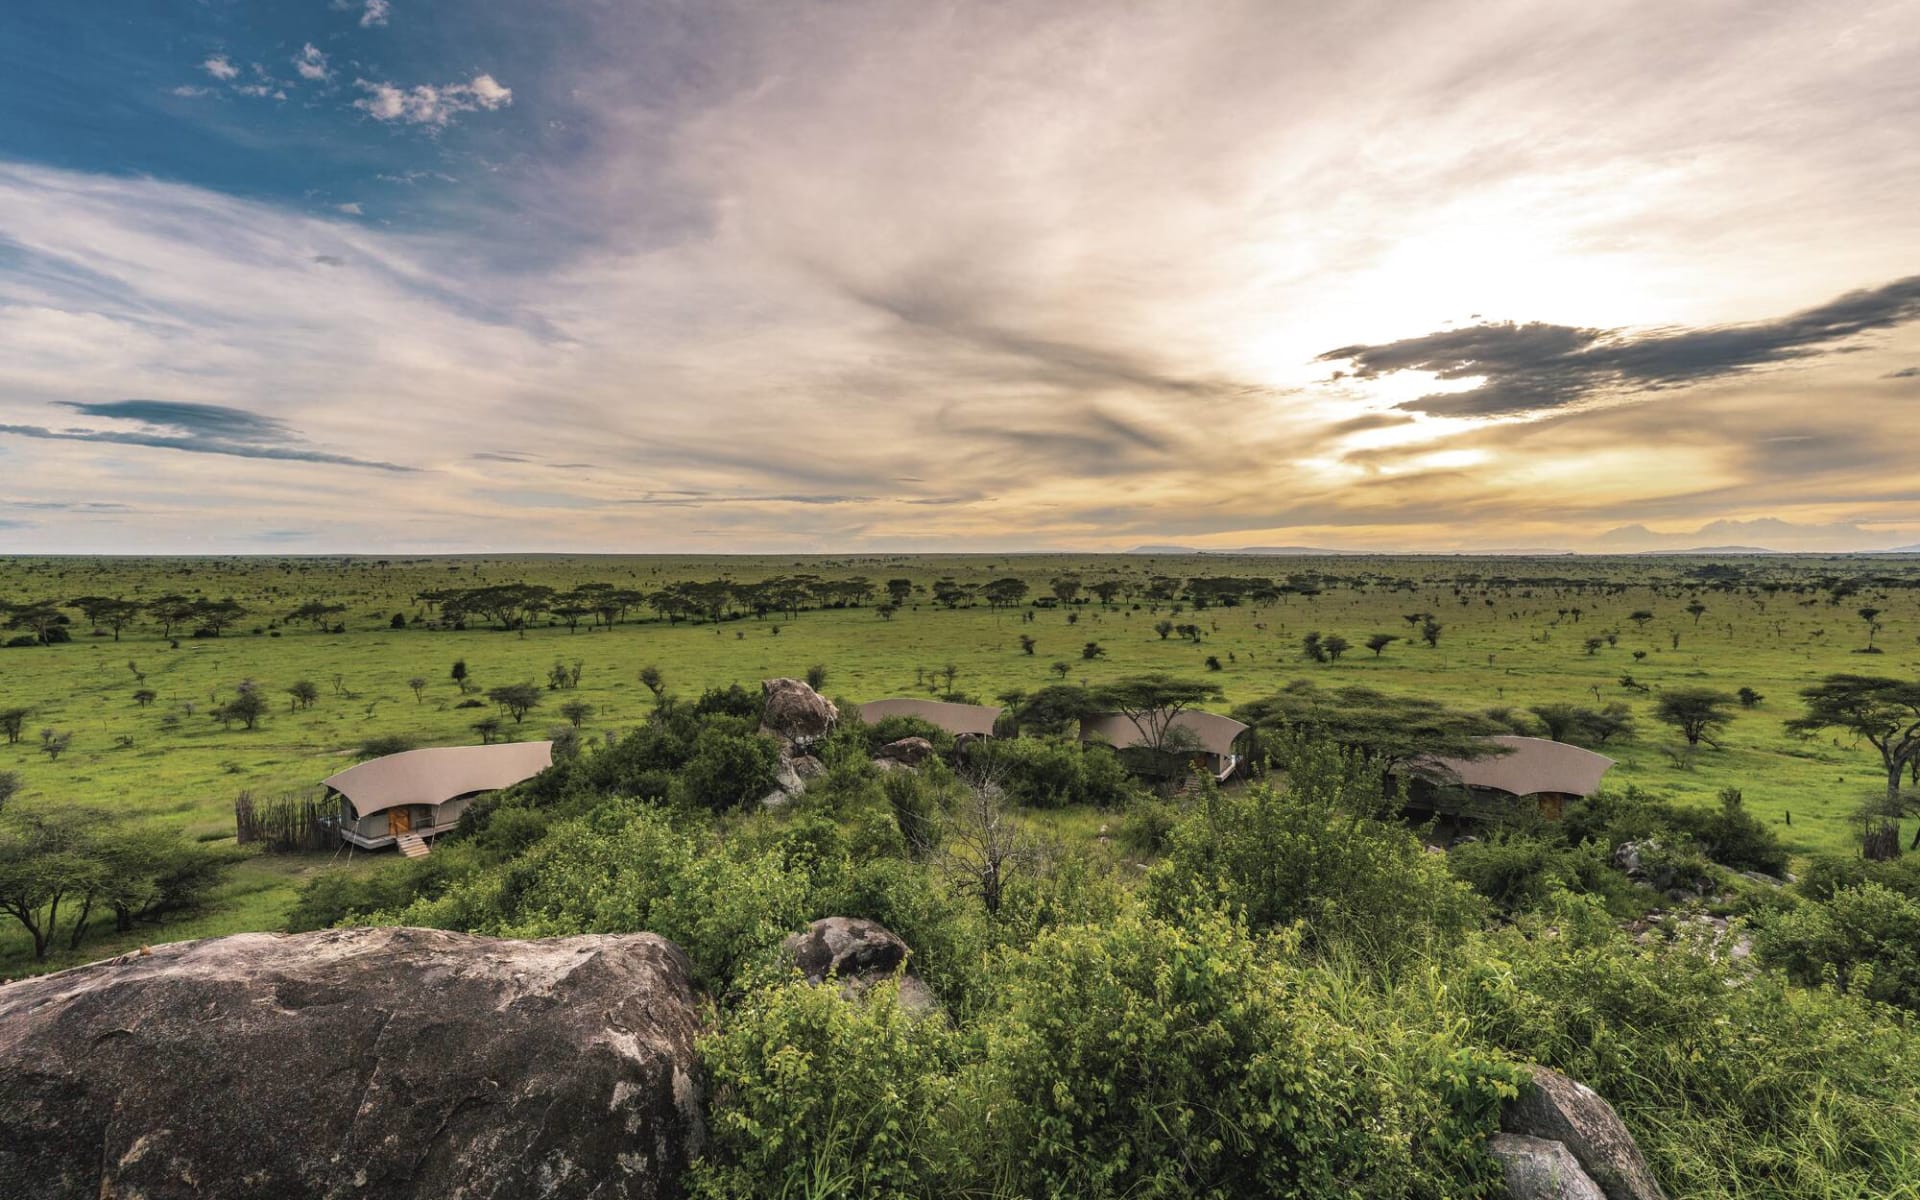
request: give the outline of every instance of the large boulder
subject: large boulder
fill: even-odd
[[[1530,1083],[1521,1085],[1518,1097],[1504,1105],[1500,1123],[1502,1131],[1563,1144],[1609,1200],[1664,1200],[1664,1194],[1630,1134],[1611,1106],[1591,1089],[1555,1070],[1535,1065]]]
[[[763,680],[763,710],[761,727],[793,747],[802,750],[829,736],[837,722],[838,714],[836,706],[803,681],[785,677]]]
[[[916,1011],[933,1011],[939,1003],[923,982],[904,969],[911,952],[904,941],[880,923],[861,918],[829,917],[814,921],[805,932],[790,935],[782,945],[787,956],[811,984],[838,982],[844,995],[854,999],[882,980],[898,977],[901,1005]]]
[[[360,928],[293,935],[249,934],[176,944],[0,987],[0,1194],[12,1200],[83,1196],[210,1200],[228,1197],[484,1198],[671,1197],[702,1140],[702,1103],[693,1044],[698,1024],[686,957],[673,943],[647,933],[512,942],[430,930]]]
[[[934,755],[934,748],[931,742],[924,737],[910,736],[886,744],[878,750],[876,757],[910,766],[918,766]]]
[[[1502,1132],[1493,1136],[1486,1145],[1489,1153],[1501,1166],[1508,1200],[1606,1200],[1604,1193],[1584,1171],[1575,1156],[1562,1143]]]

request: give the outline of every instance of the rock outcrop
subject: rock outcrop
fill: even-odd
[[[1664,1194],[1627,1129],[1609,1104],[1589,1088],[1559,1072],[1540,1066],[1533,1066],[1531,1085],[1523,1085],[1517,1098],[1504,1105],[1500,1123],[1503,1132],[1562,1144],[1608,1200],[1664,1200]]]
[[[685,955],[670,942],[649,933],[510,942],[431,930],[362,928],[293,935],[249,934],[172,945],[0,987],[0,1194],[15,1200],[83,1196],[213,1200],[227,1197],[532,1198],[676,1196],[683,1170],[702,1142],[702,1103],[693,1045],[698,1023]]]
[[[761,729],[781,739],[797,753],[828,737],[838,722],[837,707],[802,680],[782,677],[763,681],[763,708]]]
[[[1522,1135],[1502,1133],[1492,1136],[1487,1145],[1488,1153],[1500,1163],[1508,1197],[1512,1200],[1606,1200],[1604,1193],[1585,1172],[1570,1150],[1561,1143]]]
[[[929,1012],[937,1009],[940,1003],[922,981],[904,969],[911,952],[904,941],[880,923],[860,918],[829,917],[814,921],[806,932],[790,935],[782,945],[788,957],[810,983],[821,984],[838,981],[844,995],[854,999],[882,980],[898,977],[900,1004],[911,1010]]]
[[[878,750],[876,757],[910,766],[917,766],[933,756],[934,748],[929,740],[923,737],[913,736],[896,740],[885,745]]]

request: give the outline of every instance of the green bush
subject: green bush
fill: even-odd
[[[1498,1195],[1498,1185],[1475,1150],[1492,1128],[1498,1101],[1513,1094],[1517,1073],[1494,1058],[1455,1045],[1441,1055],[1449,1069],[1438,1079],[1395,1059],[1397,1049],[1344,1024],[1320,1004],[1301,973],[1231,920],[1211,915],[1181,925],[1126,914],[1108,923],[1050,931],[1014,959],[1001,983],[999,1019],[987,1023],[980,1084],[967,1090],[993,1098],[999,1123],[991,1143],[1005,1159],[1001,1177],[1016,1179],[1032,1195],[1183,1197]]]
[[[1383,783],[1379,768],[1329,746],[1296,749],[1287,760],[1285,789],[1259,783],[1232,794],[1206,788],[1198,805],[1173,830],[1166,858],[1149,875],[1147,893],[1155,913],[1170,918],[1194,909],[1224,906],[1261,930],[1302,922],[1309,947],[1341,942],[1373,958],[1389,958],[1440,940],[1456,939],[1481,922],[1481,905],[1470,889],[1452,876],[1441,857],[1427,853],[1417,837],[1403,827],[1359,815],[1377,805]]]
[[[901,1009],[891,985],[881,986],[860,1003],[847,1003],[834,990],[793,982],[755,992],[699,1047],[713,1095],[708,1118],[709,1146],[692,1173],[691,1194],[707,1198],[928,1196],[956,1193],[953,1165],[958,1153],[949,1111],[954,1083],[950,1070],[958,1039],[942,1020],[916,1018]]]
[[[1539,908],[1556,893],[1563,890],[1594,894],[1610,901],[1624,900],[1631,889],[1624,876],[1609,866],[1606,853],[1594,842],[1571,847],[1551,838],[1509,832],[1493,834],[1481,841],[1453,846],[1446,857],[1449,870],[1506,914]]]
[[[774,740],[749,732],[714,725],[702,730],[695,740],[692,754],[674,780],[674,799],[696,809],[718,811],[751,805],[774,789],[780,754]]]
[[[1694,1198],[1912,1197],[1920,1193],[1920,1110],[1911,1081],[1920,1070],[1920,1036],[1870,1001],[1830,990],[1805,990],[1687,941],[1643,949],[1632,943],[1596,899],[1562,896],[1558,910],[1468,943],[1448,987],[1449,1003],[1461,1006],[1474,1039],[1564,1071],[1608,1098],[1632,1130],[1671,1197]]]
[[[1056,808],[1074,805],[1118,807],[1136,791],[1130,775],[1110,748],[1071,740],[1025,737],[974,744],[969,750],[968,761],[971,768],[993,776],[1015,803],[1036,808]]]
[[[1829,982],[1872,999],[1920,1011],[1920,902],[1871,881],[1856,887],[1842,888],[1825,901],[1804,904],[1769,915],[1761,925],[1755,943],[1763,961],[1781,967],[1792,980],[1810,987]]]

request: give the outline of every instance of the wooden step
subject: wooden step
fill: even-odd
[[[430,850],[429,844],[422,838],[416,834],[406,833],[397,836],[397,845],[400,852],[408,858],[418,858],[426,856]]]

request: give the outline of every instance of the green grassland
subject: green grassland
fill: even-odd
[[[578,689],[551,693],[509,736],[544,737],[566,699],[593,705],[588,734],[626,730],[654,704],[637,673],[656,665],[678,695],[826,666],[829,695],[851,701],[946,690],[931,674],[953,665],[955,690],[983,700],[1059,680],[1098,683],[1154,670],[1214,681],[1224,690],[1221,711],[1302,679],[1429,697],[1465,708],[1624,701],[1636,711],[1638,735],[1604,749],[1620,761],[1608,781],[1684,802],[1709,803],[1723,787],[1738,787],[1797,855],[1853,845],[1852,810],[1882,787],[1871,748],[1834,738],[1790,736],[1783,723],[1799,712],[1797,692],[1830,672],[1920,675],[1920,561],[1913,558],[1461,558],[998,555],[726,558],[606,557],[131,559],[0,559],[0,599],[17,603],[101,594],[139,601],[171,592],[239,602],[247,614],[218,638],[195,638],[139,622],[115,638],[90,631],[74,611],[71,643],[0,649],[0,706],[32,710],[20,743],[0,746],[0,767],[25,777],[25,797],[139,813],[205,840],[231,836],[234,797],[302,790],[349,764],[366,738],[397,734],[422,745],[478,741],[472,725],[496,710],[458,706],[498,685],[544,681],[555,662],[581,665]],[[798,573],[873,581],[876,599],[856,607],[672,624],[643,608],[615,626],[544,624],[520,631],[439,628],[423,591],[516,582],[566,589],[593,581],[648,592],[680,579],[753,580]],[[344,854],[245,863],[203,916],[166,927],[167,938],[277,926],[302,877]],[[1703,685],[1764,695],[1688,765],[1669,754],[1680,738],[1652,720],[1653,697],[1666,687]],[[1297,589],[1266,603],[1204,608],[1145,596],[1150,579],[1225,575],[1266,578]],[[934,580],[976,585],[1012,574],[1033,587],[1027,605],[935,604]],[[228,728],[207,715],[250,679],[274,702],[257,729]],[[1114,603],[1034,608],[1061,575],[1122,584]],[[1337,663],[1313,664],[1299,653],[1306,632],[1344,635],[1354,646]],[[310,601],[343,605],[339,633],[286,622],[287,613]],[[919,589],[889,620],[876,610],[887,579],[911,578]],[[1202,634],[1198,643],[1153,629],[1177,605]],[[71,748],[52,762],[38,749],[40,728],[72,732]],[[1406,617],[1426,611],[1443,626],[1435,646],[1422,643]],[[22,966],[16,932],[0,933],[0,975]],[[318,702],[296,710],[285,689],[303,679],[319,686]],[[463,658],[483,692],[463,695],[449,672]],[[1882,609],[1871,657],[1861,607]],[[1401,637],[1377,657],[1361,644],[1375,632]],[[87,946],[87,958],[118,949],[111,938]],[[138,686],[158,693],[146,707],[132,699]],[[1650,691],[1622,688],[1627,673]],[[408,680],[430,681],[417,700]]]

